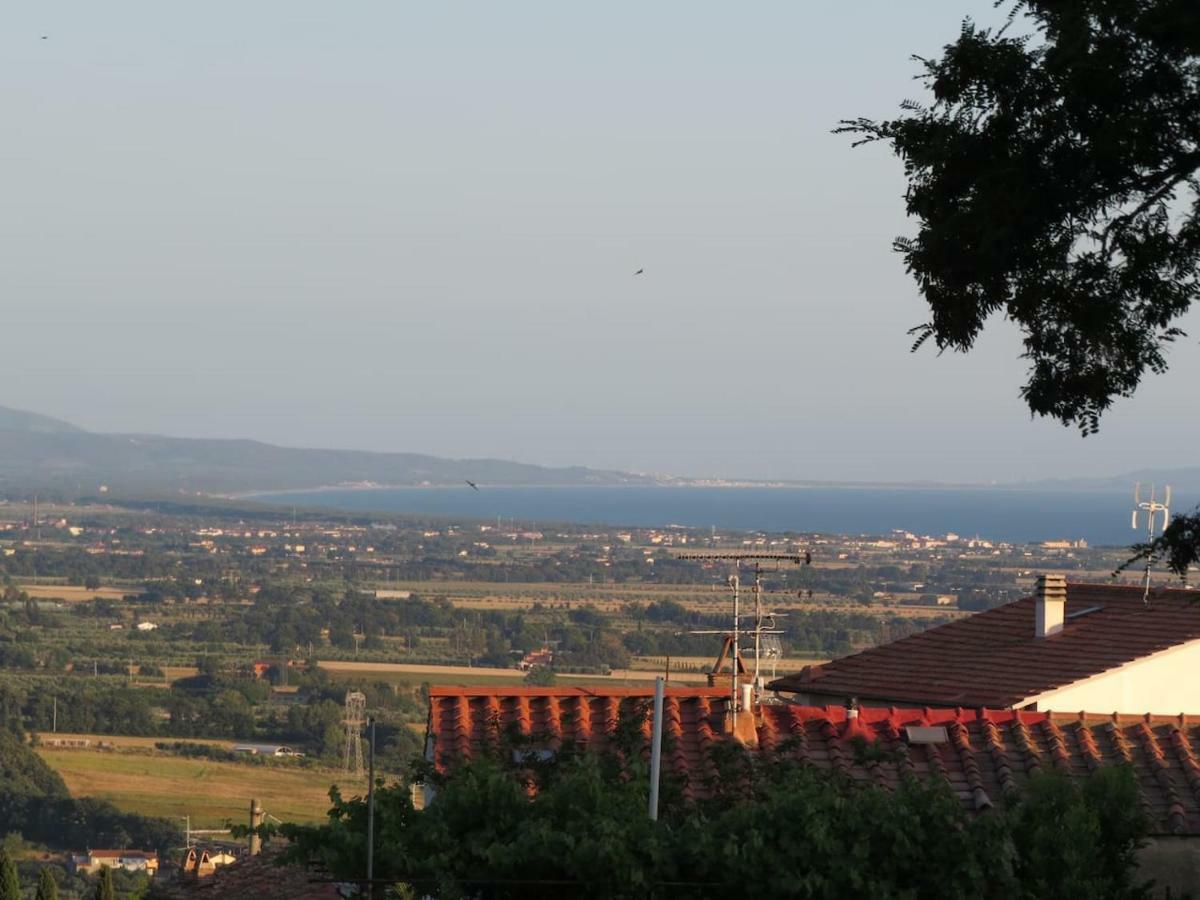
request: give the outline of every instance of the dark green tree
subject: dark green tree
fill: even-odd
[[[7,851],[0,850],[0,900],[21,900],[21,890],[17,870]]]
[[[427,809],[415,810],[407,784],[376,790],[376,877],[409,883],[416,891],[440,896],[638,898],[651,896],[726,897],[733,884],[745,895],[823,898],[855,896],[945,898],[1145,898],[1134,855],[1145,828],[1132,770],[1107,769],[1081,787],[1062,774],[1039,775],[1007,806],[973,817],[948,787],[905,779],[895,790],[853,783],[784,758],[760,760],[733,746],[711,757],[716,772],[709,799],[691,803],[673,778],[665,782],[659,823],[646,816],[647,777],[634,749],[642,737],[635,720],[632,744],[617,736],[621,757],[569,751],[549,761],[509,752],[462,766],[447,778],[431,777],[438,793]],[[327,825],[282,827],[294,859],[317,859],[338,877],[358,878],[365,869],[366,804],[361,798],[345,801],[335,793]],[[863,756],[887,751],[863,746]],[[530,779],[540,786],[531,798]]]
[[[48,867],[42,867],[39,872],[38,882],[34,900],[58,900],[59,895],[57,885],[51,872]]]
[[[544,666],[533,666],[526,674],[523,680],[527,685],[536,686],[551,686],[557,683],[557,675],[552,668]]]
[[[1006,26],[990,30],[966,21],[957,40],[932,59],[919,59],[930,101],[904,101],[900,117],[886,121],[848,120],[837,130],[857,135],[859,143],[884,142],[904,161],[908,212],[918,223],[917,233],[894,242],[930,308],[930,319],[913,329],[915,350],[929,339],[941,350],[969,351],[991,316],[999,313],[1021,328],[1030,369],[1021,392],[1031,411],[1093,433],[1115,399],[1131,396],[1146,374],[1166,371],[1166,347],[1183,334],[1176,324],[1200,294],[1200,4],[1190,0],[1011,0]],[[1166,558],[1179,573],[1200,554],[1200,516],[1192,515],[1139,553]]]
[[[95,894],[96,900],[116,900],[115,890],[113,883],[111,869],[107,866],[102,866],[100,870],[100,875]]]

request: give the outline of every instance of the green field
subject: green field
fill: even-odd
[[[250,799],[257,798],[268,813],[284,821],[309,822],[322,819],[329,806],[328,788],[337,781],[346,795],[354,795],[365,789],[365,783],[353,781],[334,771],[181,758],[167,755],[38,748],[39,755],[62,776],[73,796],[106,799],[121,809],[152,816],[177,817],[190,816],[192,828],[222,827],[228,819],[240,824],[247,818]]]

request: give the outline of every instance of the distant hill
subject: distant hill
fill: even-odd
[[[1195,496],[1200,494],[1200,466],[1166,469],[1146,469],[1128,472],[1112,476],[1083,478],[1053,479],[1010,485],[1010,487],[1092,491],[1131,491],[1136,482],[1148,486],[1152,484],[1161,489],[1163,485],[1170,485],[1175,493]]]
[[[81,429],[63,421],[29,412],[0,407],[0,430],[9,431],[19,431],[42,434],[81,434],[86,433]]]
[[[119,494],[178,493],[222,494],[370,483],[382,485],[460,485],[467,479],[483,484],[580,486],[654,483],[652,478],[620,472],[576,467],[552,468],[494,459],[449,459],[417,454],[289,448],[248,440],[185,439],[150,435],[93,433],[49,417],[0,407],[0,493],[25,493],[37,489],[51,489],[72,495],[95,494],[101,484]]]

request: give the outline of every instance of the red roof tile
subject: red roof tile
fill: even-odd
[[[201,879],[185,876],[181,881],[168,885],[157,885],[154,896],[169,900],[181,900],[209,898],[213,900],[256,898],[263,900],[336,900],[342,896],[336,884],[328,881],[327,877],[297,865],[279,865],[277,853],[265,850],[261,855],[244,857],[233,863],[219,867],[210,875]]]
[[[1030,698],[1200,637],[1200,591],[1155,589],[1148,605],[1143,604],[1141,587],[1073,584],[1067,585],[1066,623],[1063,632],[1040,640],[1034,636],[1035,600],[1031,596],[924,632],[780,678],[769,686],[774,690],[826,697],[854,697],[866,701],[1003,708],[1022,704]]]
[[[1007,710],[994,711],[957,708],[863,708],[853,720],[844,708],[764,703],[755,718],[757,743],[747,749],[757,755],[787,754],[818,769],[835,770],[856,780],[894,788],[906,776],[947,782],[969,810],[984,811],[1039,771],[1058,770],[1079,778],[1104,767],[1125,763],[1133,765],[1142,800],[1157,833],[1200,833],[1200,717],[1090,716]],[[571,739],[594,749],[608,746],[619,719],[651,700],[651,688],[513,688],[435,686],[430,688],[429,734],[434,765],[443,772],[480,755],[505,753],[504,735],[512,733],[534,740],[533,747],[552,751]],[[670,687],[664,706],[664,773],[682,779],[685,795],[696,799],[706,794],[706,782],[715,775],[711,749],[732,739],[724,729],[727,694],[722,688]],[[855,748],[856,735],[888,752],[866,757]],[[650,722],[643,725],[643,753],[647,752]]]

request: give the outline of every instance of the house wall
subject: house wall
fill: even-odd
[[[1177,646],[1083,681],[1030,698],[1025,703],[1037,702],[1037,709],[1065,712],[1082,711],[1097,713],[1155,714],[1174,715],[1179,713],[1200,714],[1200,680],[1193,676],[1200,664],[1200,640]]]

